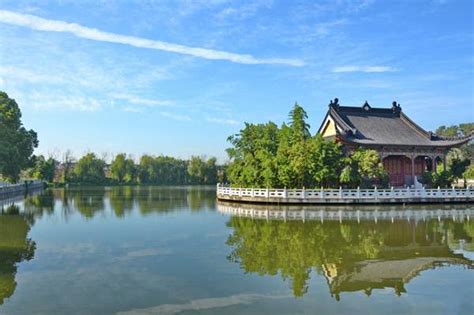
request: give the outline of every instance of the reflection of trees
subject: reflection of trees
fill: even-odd
[[[123,217],[127,213],[132,211],[134,202],[136,189],[130,186],[122,186],[118,187],[112,187],[109,192],[110,204],[114,212],[117,217]]]
[[[69,190],[67,193],[69,199],[72,200],[72,203],[77,210],[86,218],[92,218],[98,212],[102,212],[104,209],[104,205],[105,187],[93,187],[95,188],[73,189]]]
[[[121,186],[119,187],[76,187],[68,189],[49,189],[38,195],[29,197],[25,201],[25,212],[33,214],[35,218],[45,215],[52,215],[55,210],[61,211],[66,219],[72,214],[78,213],[87,218],[91,218],[99,212],[105,211],[105,200],[109,199],[111,209],[116,217],[124,217],[127,213],[138,210],[143,215],[154,213],[163,213],[189,209],[199,211],[205,209],[213,209],[215,206],[215,188],[193,186],[185,187],[147,186]]]
[[[47,190],[39,194],[28,197],[24,202],[25,212],[32,213],[34,214],[35,218],[41,217],[46,214],[46,215],[50,215],[54,213],[54,202],[55,196],[51,190]]]
[[[17,270],[17,264],[24,260],[30,260],[34,257],[35,243],[26,237],[31,226],[30,221],[23,215],[18,214],[18,207],[12,206],[3,211],[4,214],[0,214],[0,305],[2,305],[5,299],[12,295],[16,287],[15,277]]]
[[[325,275],[332,293],[338,298],[339,291],[367,290],[368,295],[373,287],[393,287],[399,293],[404,291],[403,284],[411,278],[402,274],[407,270],[422,268],[438,262],[467,262],[462,256],[453,254],[447,245],[445,236],[446,230],[464,229],[468,228],[469,223],[450,223],[433,220],[417,223],[404,221],[361,222],[346,221],[341,223],[334,221],[321,223],[317,221],[302,222],[298,221],[274,221],[254,220],[247,218],[232,217],[227,224],[234,229],[227,242],[232,248],[229,260],[240,264],[246,272],[253,272],[262,275],[281,275],[283,279],[290,279],[295,296],[303,296],[308,290],[307,283],[312,270]],[[368,270],[378,270],[380,277],[375,279],[363,274]],[[432,257],[427,260],[417,260],[418,257]],[[386,273],[388,278],[395,275],[396,279],[383,278]],[[390,268],[394,268],[396,272],[391,272]]]
[[[154,186],[146,187],[137,187],[136,198],[140,212],[140,213],[145,214],[156,212],[169,212],[189,208],[192,210],[201,210],[213,205],[215,201],[215,191],[200,187],[160,187]]]

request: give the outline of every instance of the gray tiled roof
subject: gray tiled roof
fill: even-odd
[[[391,108],[372,108],[367,102],[361,107],[354,107],[340,106],[336,99],[335,103],[330,102],[328,115],[332,117],[341,130],[344,130],[338,134],[346,141],[364,145],[390,145],[413,146],[438,146],[447,147],[460,145],[468,141],[471,137],[465,137],[445,138],[424,130],[405,115],[398,104],[394,103]]]

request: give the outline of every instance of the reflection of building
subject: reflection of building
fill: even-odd
[[[359,261],[350,266],[345,266],[329,263],[323,265],[323,273],[327,280],[330,292],[338,301],[340,292],[364,291],[369,296],[373,289],[393,288],[398,296],[406,291],[404,285],[421,272],[428,269],[433,269],[442,265],[449,264],[462,264],[472,268],[473,266],[471,261],[460,254],[456,254],[451,251],[447,245],[440,245],[436,244],[428,246],[418,246],[412,243],[412,245],[401,247],[387,247],[383,248],[377,259]],[[387,255],[392,258],[382,259]]]
[[[408,208],[385,206],[332,206],[328,207],[316,206],[275,206],[257,205],[237,203],[219,202],[216,207],[219,212],[235,216],[269,220],[297,220],[306,221],[315,220],[320,221],[331,220],[344,221],[348,220],[361,221],[376,221],[388,220],[392,221],[399,220],[409,220],[420,221],[434,218],[439,220],[444,219],[451,219],[455,221],[463,221],[472,217],[474,209],[468,205],[457,205],[457,209],[447,206],[440,205],[435,207],[431,206],[412,206]]]
[[[395,186],[412,185],[416,176],[420,175],[427,170],[436,170],[436,161],[441,161],[445,164],[447,151],[453,147],[459,146],[469,141],[470,136],[449,138],[439,136],[423,129],[406,116],[402,111],[401,106],[394,101],[391,108],[372,108],[367,102],[361,107],[354,107],[340,106],[337,99],[330,102],[328,112],[321,125],[319,132],[326,138],[334,138],[343,144],[347,150],[351,151],[359,147],[374,149],[378,151],[383,161],[384,168],[388,171],[391,185]]]
[[[331,294],[338,300],[341,292],[351,292],[362,291],[370,295],[373,289],[393,288],[397,295],[405,291],[405,285],[424,270],[438,267],[442,265],[453,265],[460,264],[473,269],[473,262],[465,252],[453,250],[453,244],[458,244],[468,251],[474,237],[474,227],[471,217],[472,206],[460,205],[455,209],[441,205],[434,206],[386,207],[369,206],[365,207],[272,206],[224,203],[218,202],[217,207],[219,212],[231,215],[227,225],[234,230],[226,242],[233,249],[228,259],[239,264],[245,272],[263,275],[280,275],[285,279],[290,279],[294,295],[302,297],[308,290],[308,281],[313,270],[325,277]]]

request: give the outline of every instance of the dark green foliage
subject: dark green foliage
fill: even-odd
[[[17,104],[14,99],[10,99],[5,92],[0,91],[0,175],[5,179],[11,182],[18,181],[21,170],[26,168],[32,164],[32,157],[33,151],[38,145],[37,135],[35,131],[31,130],[26,130],[23,126],[21,120],[21,112]]]
[[[73,182],[88,184],[102,184],[106,182],[105,171],[106,162],[99,158],[93,153],[88,153],[80,159],[78,161],[74,167],[73,172]]]
[[[441,188],[446,188],[451,186],[453,181],[453,177],[449,171],[443,171],[439,172],[424,172],[421,177],[421,180],[420,178],[422,184],[432,188],[440,187]]]
[[[463,178],[468,179],[474,179],[474,164],[471,164],[466,170],[463,174]]]
[[[40,156],[34,157],[34,165],[32,169],[30,169],[29,174],[31,177],[45,181],[50,183],[54,181],[55,172],[58,162],[51,157],[46,160],[43,155],[38,155]]]
[[[474,123],[462,123],[458,125],[446,126],[443,125],[436,129],[435,133],[442,136],[449,137],[461,136],[465,136],[469,135],[474,132]]]
[[[189,162],[187,169],[187,173],[189,176],[189,182],[192,184],[215,184],[217,181],[217,173],[216,158],[211,158],[206,161],[205,159],[197,156],[193,156]]]
[[[359,149],[354,152],[351,155],[346,161],[346,165],[340,176],[340,182],[350,187],[355,187],[368,188],[376,185],[384,187],[388,185],[388,175],[383,166],[377,151],[373,150],[365,150]]]
[[[120,184],[127,184],[134,183],[136,179],[137,172],[137,168],[134,162],[131,158],[126,158],[126,154],[122,153],[117,155],[110,165],[110,172],[111,178],[115,180]]]

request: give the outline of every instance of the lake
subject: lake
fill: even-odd
[[[253,207],[249,205],[221,204],[215,201],[215,187],[93,187],[87,188],[51,189],[4,207],[0,216],[0,314],[119,314],[123,315],[154,314],[368,314],[472,314],[474,310],[474,226],[471,205],[393,206],[332,208],[328,207],[285,208],[259,206],[257,210],[281,214],[279,218],[255,217]],[[294,211],[316,214],[310,219],[288,219]]]

